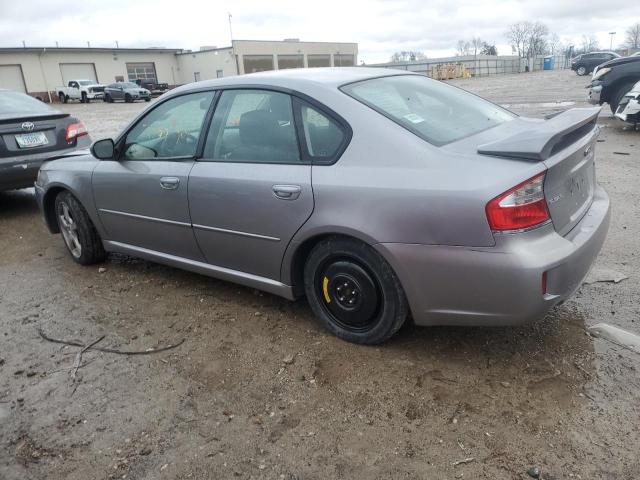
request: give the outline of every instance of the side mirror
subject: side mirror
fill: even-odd
[[[94,142],[90,149],[93,156],[101,160],[110,160],[114,159],[115,149],[115,145],[113,139],[107,138],[109,139],[104,139]]]

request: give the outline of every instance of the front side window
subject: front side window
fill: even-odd
[[[465,91],[421,75],[395,75],[367,80],[343,86],[342,91],[387,117],[428,142],[438,146],[478,133],[513,119],[516,115],[496,105]]]
[[[305,144],[308,154],[316,161],[332,161],[345,140],[345,134],[342,129],[336,122],[314,108],[303,104],[301,107],[301,114],[305,140]]]
[[[227,90],[222,93],[215,112],[205,145],[203,160],[257,163],[299,163],[300,158],[294,122],[291,97],[284,93],[262,90]]]
[[[164,102],[152,110],[137,123],[127,135],[122,159],[133,160],[170,158],[195,156],[204,120],[215,93],[209,91],[178,96]]]

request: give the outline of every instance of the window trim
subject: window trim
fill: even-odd
[[[349,123],[342,117],[324,104],[301,92],[284,87],[256,84],[245,84],[243,85],[228,85],[215,87],[217,94],[212,103],[213,108],[211,114],[207,119],[206,131],[203,132],[201,148],[197,152],[196,161],[213,163],[271,164],[292,165],[313,165],[324,166],[336,164],[350,144],[353,135],[353,131]],[[296,134],[300,158],[299,162],[246,162],[226,160],[222,161],[216,160],[205,160],[202,156],[204,152],[204,146],[210,130],[215,112],[222,94],[225,90],[263,90],[287,94],[291,97]],[[308,154],[303,129],[302,120],[299,112],[300,108],[295,105],[300,102],[306,103],[337,123],[344,133],[343,142],[330,161],[316,161]]]
[[[210,88],[203,88],[186,91],[178,94],[171,95],[164,99],[156,102],[147,109],[143,110],[115,139],[115,152],[114,159],[117,161],[172,161],[176,162],[187,161],[192,161],[198,158],[202,154],[203,140],[203,134],[208,131],[208,125],[213,114],[213,110],[216,104],[219,93],[216,89]],[[124,149],[126,145],[126,140],[130,132],[147,116],[153,111],[163,105],[167,102],[183,96],[210,92],[213,94],[211,102],[202,122],[199,140],[197,145],[195,154],[187,156],[163,157],[159,158],[155,157],[135,159],[123,159]]]

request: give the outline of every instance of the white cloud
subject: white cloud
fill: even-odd
[[[197,48],[202,45],[224,46],[230,44],[228,12],[232,13],[234,38],[279,40],[295,37],[305,40],[328,41],[350,41],[359,43],[360,59],[368,63],[386,61],[395,50],[422,50],[432,57],[453,54],[457,39],[478,36],[499,46],[500,53],[511,53],[503,33],[509,24],[524,20],[543,21],[566,42],[578,44],[582,34],[596,35],[602,48],[609,48],[609,31],[616,31],[615,44],[623,41],[625,29],[633,23],[640,22],[640,13],[635,2],[627,0],[583,0],[579,2],[567,0],[487,0],[431,0],[325,1],[309,3],[298,0],[246,0],[205,2],[194,0],[171,1],[155,0],[84,0],[77,2],[46,0],[23,2],[0,0],[0,46],[21,46],[23,39],[29,46],[53,46],[57,40],[61,46],[85,46],[88,40],[92,46],[114,46],[117,39],[121,47],[158,46],[182,48]]]

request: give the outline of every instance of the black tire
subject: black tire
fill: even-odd
[[[127,103],[131,103],[133,102],[133,98],[128,94],[126,94],[125,97],[125,102]]]
[[[108,93],[104,98],[105,102],[109,103],[113,103],[113,99]]]
[[[58,194],[55,200],[55,215],[66,246],[70,254],[74,261],[82,265],[89,265],[102,262],[106,257],[106,253],[99,235],[84,208],[76,198],[69,191],[63,191]],[[65,233],[69,231],[61,217],[66,207],[75,227],[76,240],[81,250],[74,252],[73,244]]]
[[[83,92],[81,94],[81,103],[88,103],[88,99],[86,94],[87,93]]]
[[[389,264],[371,247],[357,240],[339,237],[333,237],[322,241],[313,248],[306,261],[304,269],[305,292],[309,303],[315,315],[323,326],[340,338],[350,342],[361,344],[379,344],[391,338],[402,326],[408,315],[407,301],[399,281]]]
[[[68,103],[68,98],[64,93],[60,92],[58,96],[60,103]]]
[[[576,70],[577,75],[579,76],[583,76],[587,74],[587,68],[584,66],[579,66]]]
[[[148,102],[152,99],[148,98],[143,99],[146,101],[144,102]]]
[[[615,92],[611,95],[609,103],[611,111],[615,114],[619,104],[625,94],[629,92],[636,82],[634,81],[627,81],[619,86]]]

